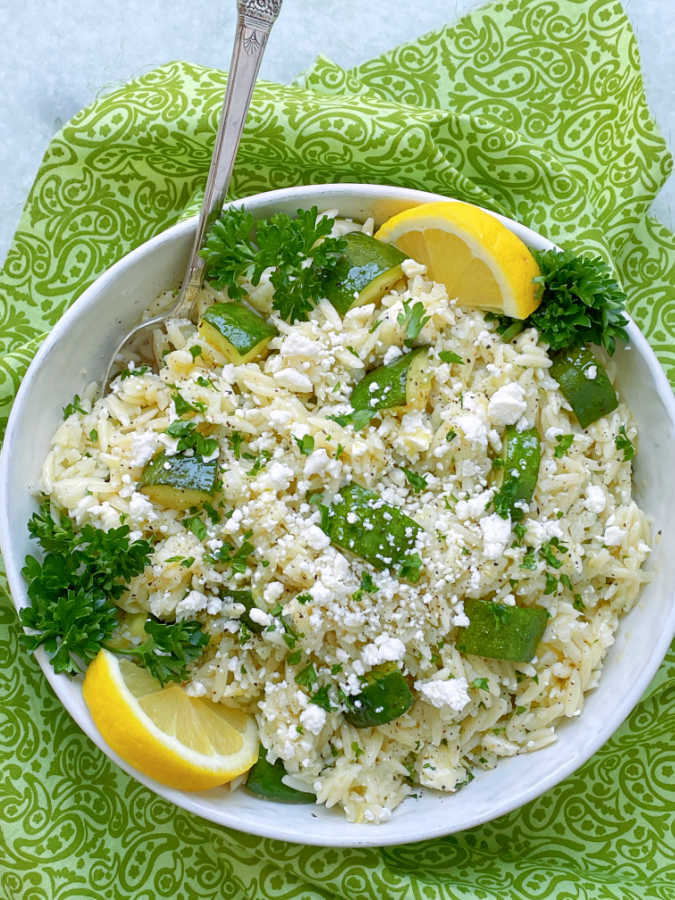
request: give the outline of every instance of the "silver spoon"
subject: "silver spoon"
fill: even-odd
[[[191,253],[185,276],[175,304],[168,310],[134,327],[118,344],[107,367],[101,388],[103,395],[107,390],[114,370],[124,349],[132,341],[136,343],[168,318],[191,317],[197,292],[202,287],[204,275],[204,261],[199,255],[206,233],[223,206],[258,72],[271,28],[278,15],[283,0],[238,0],[238,21],[226,92],[199,219]]]

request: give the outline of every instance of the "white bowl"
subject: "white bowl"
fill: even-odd
[[[559,726],[559,741],[538,752],[505,759],[492,771],[484,772],[454,796],[423,791],[421,799],[407,799],[382,826],[350,824],[338,812],[311,805],[283,805],[261,800],[241,790],[231,794],[225,788],[190,794],[162,786],[129,766],[107,747],[95,727],[82,698],[80,681],[55,674],[43,654],[37,654],[41,667],[64,706],[87,735],[124,770],[158,794],[201,817],[242,831],[305,844],[350,846],[386,845],[422,840],[472,827],[508,812],[540,795],[578,768],[611,736],[639,699],[665,655],[675,629],[675,531],[664,531],[675,504],[675,486],[672,478],[675,425],[675,404],[669,385],[651,349],[634,324],[629,324],[630,346],[617,350],[619,391],[632,410],[640,430],[640,448],[635,467],[635,493],[640,504],[653,517],[655,533],[663,527],[649,564],[652,580],[629,615],[625,617],[606,660],[599,687],[588,695],[582,715]],[[196,222],[192,219],[168,229],[122,259],[88,288],[50,333],[27,372],[14,403],[0,460],[0,536],[10,586],[17,609],[28,604],[21,568],[26,554],[33,551],[25,526],[37,503],[32,495],[52,434],[62,419],[61,408],[90,381],[100,378],[108,359],[122,333],[138,321],[143,309],[163,290],[174,287],[182,277]],[[345,184],[284,189],[247,198],[244,205],[258,217],[277,211],[293,213],[299,208],[339,209],[341,214],[360,219],[373,215],[377,224],[402,209],[442,197],[397,187]],[[510,220],[498,217],[533,249],[553,247],[545,238]]]

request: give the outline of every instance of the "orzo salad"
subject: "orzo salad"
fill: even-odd
[[[621,616],[639,596],[650,539],[649,523],[632,496],[631,470],[638,437],[630,412],[613,389],[612,338],[563,344],[546,330],[541,292],[556,285],[550,257],[526,263],[527,284],[538,278],[524,314],[504,321],[493,299],[461,306],[447,277],[434,282],[431,245],[412,258],[411,245],[363,224],[312,211],[303,220],[318,229],[296,270],[269,262],[275,237],[262,232],[238,268],[217,241],[232,247],[253,223],[223,215],[220,234],[206,246],[210,278],[201,295],[196,320],[172,320],[154,335],[155,366],[130,358],[103,398],[93,385],[73,401],[54,436],[42,473],[43,510],[31,526],[47,551],[54,548],[60,520],[73,546],[94,546],[101,531],[117,538],[127,570],[111,562],[107,606],[93,597],[103,584],[88,582],[88,610],[99,610],[96,627],[68,649],[65,631],[48,646],[62,670],[74,672],[103,651],[144,666],[157,691],[179,683],[187,697],[210,701],[249,720],[256,751],[229,784],[280,801],[314,802],[343,809],[349,821],[380,823],[421,787],[452,793],[505,757],[540,749],[556,740],[556,724],[582,713],[585,693],[596,685]],[[45,611],[23,616],[34,646],[46,640]],[[27,581],[42,584],[39,563],[27,565]],[[281,216],[275,226],[288,246]]]

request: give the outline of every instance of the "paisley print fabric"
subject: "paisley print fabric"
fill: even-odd
[[[619,3],[602,0],[507,0],[488,7],[347,72],[323,58],[291,87],[262,82],[257,89],[235,171],[233,197],[294,184],[342,181],[393,183],[445,193],[504,212],[569,248],[598,251],[614,265],[629,295],[631,311],[675,383],[675,237],[647,214],[650,203],[671,169],[672,160],[646,106],[635,40]],[[675,681],[675,653],[671,652],[643,699],[612,739],[579,771],[536,801],[494,822],[438,841],[383,849],[342,850],[302,847],[225,830],[174,807],[129,778],[91,744],[60,706],[34,660],[19,648],[17,619],[5,593],[0,600],[0,899],[63,900],[191,898],[392,898],[396,900],[503,898],[601,900],[675,897]],[[193,210],[206,176],[226,75],[185,63],[170,63],[97,101],[66,124],[48,147],[0,278],[0,417],[5,420],[21,377],[44,335],[86,286],[123,254]]]

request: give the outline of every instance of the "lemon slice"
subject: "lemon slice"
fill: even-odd
[[[201,698],[190,697],[180,686],[174,684],[164,687],[145,669],[102,649],[86,671],[83,687],[83,695],[95,724],[110,747],[136,769],[166,785],[183,790],[201,790],[225,783],[245,772],[256,762],[258,755],[257,729],[253,717],[244,712]]]
[[[525,319],[540,303],[538,287],[533,281],[540,271],[527,246],[495,217],[476,206],[459,201],[438,201],[411,208],[388,219],[375,235],[377,239],[394,244],[411,258],[426,265],[430,279],[446,285],[449,298],[456,298],[460,305],[496,312],[518,319]]]

